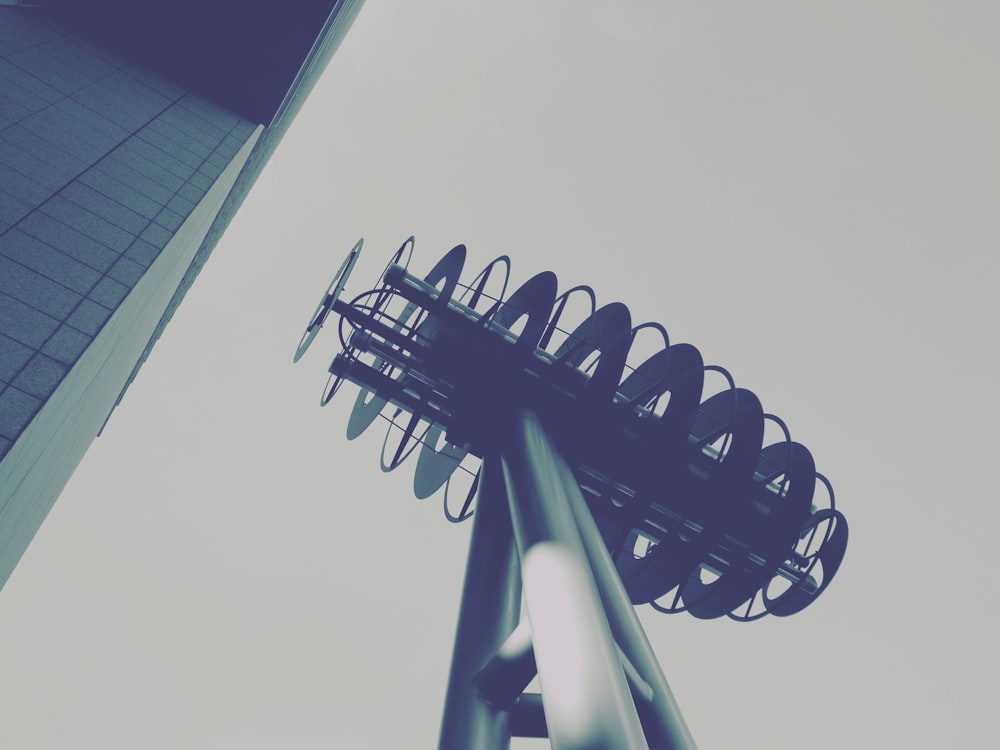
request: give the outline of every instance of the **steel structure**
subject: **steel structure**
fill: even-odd
[[[695,346],[672,343],[659,323],[632,324],[628,308],[619,302],[597,307],[594,292],[584,285],[559,293],[554,273],[539,273],[508,294],[510,260],[498,256],[469,283],[461,283],[467,248],[456,245],[422,279],[407,270],[415,241],[410,237],[392,257],[376,286],[348,301],[340,297],[362,248],[361,240],[351,250],[312,316],[294,357],[300,359],[332,312],[339,314],[341,351],[333,361],[320,403],[326,404],[346,380],[361,387],[347,427],[348,438],[360,436],[380,415],[390,422],[380,463],[389,472],[417,451],[414,493],[425,498],[444,488],[444,511],[450,521],[474,520],[440,741],[441,748],[508,748],[511,736],[548,737],[557,748],[694,748],[692,739],[632,606],[644,602],[663,612],[751,621],[769,613],[786,617],[808,606],[830,583],[846,550],[847,527],[827,479],[817,472],[811,455],[748,389],[738,388],[724,368],[705,365]],[[524,692],[537,673],[540,695]],[[463,476],[469,489],[455,492]]]

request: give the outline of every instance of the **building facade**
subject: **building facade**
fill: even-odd
[[[102,428],[359,10],[360,1],[304,0],[283,4],[221,0],[207,3],[104,0],[52,1],[19,8],[0,1],[0,586],[4,584],[95,436]]]

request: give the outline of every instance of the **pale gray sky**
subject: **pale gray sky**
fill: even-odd
[[[317,403],[337,337],[327,328],[298,366],[290,358],[315,301],[357,237],[367,242],[349,291],[367,289],[405,236],[418,237],[412,268],[422,272],[455,243],[466,242],[476,270],[501,252],[512,256],[515,282],[551,267],[565,287],[590,282],[600,302],[625,301],[636,321],[656,320],[733,373],[813,451],[851,525],[851,543],[838,579],[813,607],[794,617],[745,625],[644,612],[648,632],[701,750],[868,747],[990,747],[993,700],[1000,692],[996,621],[994,459],[998,418],[995,280],[1000,229],[1000,110],[996,37],[1000,7],[988,2],[686,3],[412,3],[371,0],[118,411],[89,454],[0,596],[0,744],[10,748],[433,747],[436,741],[469,528],[446,523],[438,499],[419,502],[409,493],[412,465],[381,475],[378,427],[353,444],[343,439],[352,391],[321,410]]]

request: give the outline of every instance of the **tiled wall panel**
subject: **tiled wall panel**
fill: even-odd
[[[255,125],[121,60],[82,44],[14,9],[0,8],[0,459],[88,345],[252,133]]]

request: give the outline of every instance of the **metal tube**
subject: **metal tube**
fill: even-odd
[[[507,750],[510,746],[509,715],[489,705],[479,698],[473,679],[495,653],[518,623],[520,602],[517,567],[514,555],[510,520],[500,466],[498,459],[486,459],[483,464],[479,495],[473,519],[473,525],[439,744],[440,750],[472,748],[487,750]]]
[[[516,545],[520,559],[525,604],[531,629],[550,744],[557,750],[644,750],[648,748],[626,681],[569,504],[569,494],[581,492],[575,481],[566,482],[567,471],[561,469],[562,462],[533,412],[524,411],[515,416],[514,428],[508,435],[501,454]]]
[[[613,635],[624,654],[652,689],[651,711],[642,711],[644,724],[655,733],[665,750],[696,750],[696,745],[623,585],[595,521],[581,493],[570,494],[570,507],[593,573]],[[576,481],[568,467],[563,462],[560,467],[564,474],[564,482],[576,485]]]
[[[632,663],[628,656],[619,646],[616,650],[627,680],[631,692],[634,699],[641,700],[647,703],[651,702],[653,698],[653,692],[652,688],[645,680]]]
[[[507,710],[514,706],[520,696],[537,674],[529,621],[524,618],[498,650],[496,654],[478,674],[475,683],[483,699],[495,706]],[[653,698],[652,688],[638,672],[622,649],[618,646],[617,653],[633,698],[650,703]]]
[[[510,710],[537,673],[529,623],[525,618],[520,623],[500,647],[497,652],[477,675],[475,681],[476,686],[482,698],[494,706],[503,710]]]

